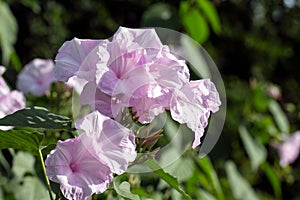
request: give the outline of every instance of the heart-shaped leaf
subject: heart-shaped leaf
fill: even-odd
[[[14,113],[10,115],[5,116],[4,118],[0,119],[0,126],[15,126],[28,127],[37,128],[58,129],[64,129],[71,130],[71,128],[72,120],[67,117],[59,115],[49,112],[46,108],[33,106],[35,107],[30,107],[20,110],[19,110]]]
[[[33,155],[38,155],[39,148],[44,136],[40,133],[36,132],[32,132],[23,130],[14,130],[4,131],[0,130],[0,149],[4,149],[11,148],[29,152],[35,154]]]

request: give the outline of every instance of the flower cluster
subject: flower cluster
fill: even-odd
[[[24,95],[20,92],[16,90],[11,91],[2,76],[5,71],[5,68],[2,66],[0,66],[0,118],[2,118],[7,115],[10,114],[11,114],[18,110],[25,108],[25,100]],[[0,126],[0,130],[8,130],[12,128],[13,127],[7,126]]]
[[[195,139],[193,143],[193,148],[197,147],[200,143],[200,138],[203,134],[211,112],[216,112],[221,104],[218,93],[214,84],[208,79],[204,79],[196,81],[190,81],[189,71],[184,60],[179,60],[172,54],[167,46],[162,44],[154,29],[131,29],[120,27],[111,40],[90,40],[73,38],[75,39],[64,43],[56,57],[56,79],[67,82],[72,76],[85,80],[85,85],[81,93],[81,100],[83,104],[89,104],[96,110],[109,117],[113,118],[119,114],[124,107],[131,107],[136,114],[140,123],[149,123],[158,115],[166,110],[170,110],[172,118],[181,124],[185,124],[195,132]]]
[[[76,123],[76,128],[85,131],[79,137],[59,142],[55,150],[51,152],[46,161],[47,173],[50,179],[61,184],[61,191],[67,199],[86,199],[93,193],[101,193],[106,189],[112,178],[112,173],[121,174],[127,169],[128,163],[133,161],[136,157],[135,146],[135,135],[128,129],[124,127],[115,120],[125,108],[130,108],[141,124],[149,123],[158,115],[166,110],[170,110],[172,118],[181,124],[185,124],[196,133],[192,148],[198,147],[211,112],[216,112],[221,104],[219,95],[214,84],[208,79],[191,81],[188,68],[184,60],[177,59],[170,51],[168,46],[162,44],[154,29],[131,29],[120,27],[111,40],[104,40],[74,39],[63,44],[56,57],[55,75],[56,79],[74,85],[83,84],[75,90],[80,94],[82,104],[90,104],[93,112]]]

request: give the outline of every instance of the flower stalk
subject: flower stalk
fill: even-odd
[[[43,156],[40,148],[38,151],[40,160],[42,165],[43,172],[47,186],[47,187],[49,194],[50,200],[54,200],[53,196],[52,195],[51,189],[50,182],[46,173],[46,170],[44,161]]]

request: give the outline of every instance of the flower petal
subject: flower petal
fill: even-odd
[[[5,67],[1,66],[0,67],[0,99],[3,95],[4,96],[10,93],[10,90],[8,86],[2,76],[5,71],[6,71]]]
[[[197,81],[192,81],[188,84],[184,85],[180,90],[175,90],[172,97],[170,105],[170,109],[172,118],[182,124],[186,123],[189,128],[195,132],[195,138],[192,147],[195,148],[200,144],[200,139],[203,135],[205,127],[208,125],[208,119],[210,115],[210,111],[216,112],[221,104],[218,94],[212,82],[207,79]]]
[[[120,27],[114,35],[113,40],[114,41],[118,40],[122,40],[132,42],[138,43],[141,47],[145,48],[149,48],[160,49],[162,46],[162,44],[156,32],[155,33],[155,29],[133,29],[122,27]]]
[[[56,64],[56,68],[55,75],[57,79],[58,80],[62,81],[67,82],[70,77],[74,76],[77,71],[79,71],[80,67],[81,67],[82,63],[91,51],[97,46],[106,44],[109,41],[105,40],[99,40],[81,39],[75,38],[70,41],[66,41],[59,50],[59,51],[55,59]]]
[[[104,116],[97,111],[94,111],[80,120],[75,124],[76,128],[84,131],[94,142],[95,146],[99,147],[95,150],[97,154],[106,165],[115,173],[120,174],[126,171],[129,162],[133,162],[136,156],[135,147],[135,137],[133,133],[128,129],[123,126],[117,122],[109,118]],[[90,139],[86,141],[91,141]]]
[[[84,104],[88,104],[90,105],[92,110],[98,110],[98,111],[106,116],[110,117],[114,117],[113,116],[111,105],[112,104],[111,101],[112,101],[111,96],[108,95],[102,92],[98,87],[95,82],[88,82],[83,89],[80,97],[81,99],[81,103]]]

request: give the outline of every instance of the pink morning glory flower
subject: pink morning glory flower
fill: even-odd
[[[103,74],[98,85],[99,89],[112,97],[112,106],[114,117],[118,114],[123,107],[132,107],[133,110],[139,118],[139,122],[144,123],[148,123],[152,121],[154,117],[163,112],[168,108],[172,92],[182,86],[189,81],[189,73],[184,61],[176,59],[176,57],[171,54],[167,46],[162,46],[157,49],[149,49],[145,48],[141,50],[139,49],[124,49],[120,56],[111,61],[108,66],[109,70]],[[117,49],[121,52],[122,46],[122,42],[116,41],[114,43],[114,48],[108,51],[112,53]]]
[[[47,174],[50,180],[61,184],[60,188],[62,193],[67,199],[72,200],[85,200],[89,197],[94,193],[102,193],[108,188],[110,183],[112,179],[112,173],[109,167],[104,164],[101,159],[97,157],[94,146],[88,146],[86,138],[89,137],[85,134],[83,134],[78,137],[73,139],[69,139],[64,141],[58,141],[56,148],[48,155],[45,162]],[[85,141],[83,144],[83,140]]]
[[[279,153],[280,160],[280,164],[283,168],[284,167],[292,163],[298,158],[300,150],[300,131],[296,131],[296,132],[289,136],[287,136],[283,137],[283,143],[277,146],[278,153]]]
[[[104,40],[88,40],[75,38],[64,43],[56,57],[56,77],[62,81],[67,81],[71,76],[75,76],[93,83],[99,86],[92,91],[100,90],[96,93],[100,95],[100,99],[93,96],[88,100],[86,95],[82,95],[83,102],[88,102],[104,114],[113,114],[107,116],[114,117],[125,107],[132,107],[139,117],[139,122],[146,123],[152,121],[155,116],[164,111],[166,106],[161,104],[163,101],[167,106],[171,96],[170,91],[177,87],[181,87],[183,82],[188,82],[189,75],[187,67],[184,61],[178,59],[170,53],[168,47],[162,45],[154,29],[131,29],[120,27],[113,37],[112,41]],[[106,108],[99,108],[104,102],[110,104],[112,109],[109,113]],[[89,93],[82,89],[84,94]],[[134,103],[139,101],[139,105]],[[110,97],[110,101],[106,100]]]
[[[94,192],[98,194],[103,192],[108,188],[109,184],[112,180],[113,173],[120,174],[126,171],[129,162],[133,162],[136,157],[135,146],[135,138],[132,132],[115,121],[101,114],[97,111],[94,111],[83,118],[76,123],[76,127],[84,132],[77,137],[77,138],[64,141],[59,141],[56,148],[48,156],[45,162],[48,178],[53,181],[61,184],[61,191],[66,198],[72,200],[84,200],[91,196]]]
[[[2,66],[0,66],[0,118],[6,117],[5,116],[13,113],[18,110],[25,108],[25,100],[24,95],[20,92],[15,90],[11,91],[10,90],[10,89],[3,78],[2,75],[5,71],[5,68]],[[14,128],[10,126],[0,126],[0,130],[8,130],[12,128]]]
[[[193,144],[194,148],[200,144],[200,138],[203,134],[211,112],[216,112],[221,104],[219,95],[213,83],[208,80],[194,81],[190,81],[190,75],[185,61],[177,58],[171,53],[168,46],[162,44],[154,29],[132,29],[120,27],[111,40],[82,40],[77,38],[66,42],[61,48],[56,58],[56,69],[58,77],[63,81],[72,76],[76,76],[87,81],[81,93],[81,103],[91,105],[92,109],[97,110],[108,117],[115,118],[125,108],[130,107],[137,117],[139,122],[144,124],[149,123],[158,115],[166,110],[171,110],[172,118],[180,123],[185,124],[195,132],[195,140]],[[63,74],[68,74],[67,78],[62,77]]]
[[[18,76],[17,83],[17,88],[26,94],[26,93],[30,93],[36,96],[41,96],[45,94],[50,90],[51,84],[55,81],[54,72],[54,64],[52,60],[48,60],[36,58],[26,65],[25,66],[24,68]]]
[[[85,131],[83,132],[91,138],[87,139],[87,147],[91,146],[89,145],[91,140],[95,148],[95,152],[100,159],[110,168],[112,172],[117,174],[121,174],[126,171],[128,167],[128,163],[134,161],[137,155],[135,149],[136,148],[135,141],[135,137],[132,131],[113,120],[103,115],[99,111],[94,111],[83,118],[76,123],[76,128]]]

